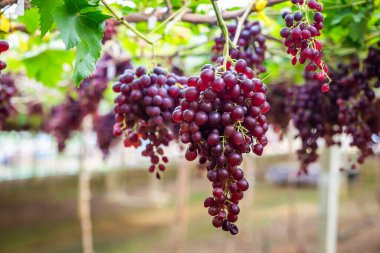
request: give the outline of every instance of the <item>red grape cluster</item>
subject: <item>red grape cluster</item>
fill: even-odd
[[[4,79],[3,76],[0,81],[0,126],[1,128],[10,114],[14,109],[11,103],[11,97],[15,95],[16,91],[13,81],[11,79],[11,82],[7,81],[8,77]],[[0,54],[8,50],[9,49],[9,45],[7,41],[1,40],[0,43]],[[5,62],[0,60],[0,72],[6,68],[6,64]]]
[[[375,79],[375,87],[379,88],[380,86],[380,40],[377,44],[377,47],[372,46],[369,49],[368,55],[364,61],[364,73],[369,80]]]
[[[292,63],[294,65],[298,62],[302,64],[308,62],[305,68],[306,71],[314,73],[313,78],[314,80],[318,80],[322,82],[327,78],[329,81],[323,84],[321,90],[326,93],[329,89],[330,77],[328,75],[328,68],[322,59],[322,50],[323,46],[321,42],[316,39],[316,37],[320,36],[321,29],[322,31],[324,18],[321,12],[322,10],[322,5],[316,0],[292,0],[292,3],[298,6],[299,10],[293,13],[285,11],[282,16],[286,23],[286,27],[282,28],[280,32],[281,37],[285,39],[283,44],[288,48],[287,53],[293,56]],[[309,15],[312,15],[313,20],[309,20]]]
[[[97,142],[98,146],[102,152],[105,159],[109,154],[109,151],[115,139],[114,140],[113,131],[113,127],[115,123],[115,114],[113,111],[103,115],[95,115],[94,120],[93,127],[97,137]]]
[[[121,136],[124,132],[124,146],[128,148],[132,146],[136,148],[142,145],[142,140],[148,141],[141,155],[150,157],[151,163],[149,170],[151,172],[157,171],[156,175],[159,177],[159,171],[164,171],[168,159],[164,154],[163,146],[168,146],[169,142],[174,139],[175,135],[171,117],[172,113],[182,97],[182,88],[187,82],[187,78],[177,76],[173,74],[168,74],[162,67],[155,67],[152,73],[148,73],[144,67],[138,67],[136,71],[126,70],[120,77],[118,82],[114,84],[113,89],[118,95],[115,99],[115,103],[114,110],[116,114],[116,123],[114,126],[114,136]]]
[[[328,146],[338,144],[339,142],[334,141],[334,136],[341,134],[345,134],[351,137],[351,146],[356,147],[359,151],[357,162],[361,163],[364,162],[365,158],[373,154],[373,144],[372,135],[380,133],[380,124],[379,101],[376,97],[373,87],[376,87],[380,77],[379,73],[368,74],[368,70],[373,68],[370,63],[369,58],[375,59],[376,57],[371,49],[368,56],[364,63],[363,70],[360,69],[360,62],[358,58],[352,57],[350,64],[338,64],[336,71],[332,71],[332,84],[331,92],[327,93],[322,93],[318,92],[319,83],[313,80],[310,72],[306,85],[291,88],[290,106],[291,116],[295,126],[298,130],[298,136],[302,142],[302,147],[298,152],[298,156],[301,162],[301,171],[306,171],[309,164],[316,161],[318,157],[317,151],[318,147],[317,139],[323,138]]]
[[[103,98],[105,90],[108,86],[108,82],[112,77],[108,72],[108,68],[112,66],[114,69],[114,75],[120,75],[126,69],[133,69],[129,59],[123,60],[119,60],[106,53],[102,57],[98,62],[96,67],[96,71],[89,77],[84,80],[80,85],[79,89],[76,90],[79,96],[79,100],[84,114],[94,114],[98,109],[99,104]]]
[[[9,50],[9,44],[8,42],[4,40],[0,40],[0,54],[1,54]],[[0,60],[0,74],[1,72],[1,71],[5,69],[7,65],[6,64],[4,61]]]
[[[11,114],[15,113],[16,111],[12,104],[11,99],[17,92],[17,90],[15,86],[14,81],[9,75],[4,75],[0,77],[0,129],[2,129],[6,126],[4,125]]]
[[[339,114],[338,116],[339,122],[343,127],[344,132],[352,137],[350,145],[359,149],[360,153],[357,159],[357,163],[363,163],[365,158],[373,154],[373,149],[374,143],[372,139],[372,135],[380,135],[380,99],[377,98],[373,88],[378,88],[380,84],[379,60],[380,56],[380,48],[372,47],[369,50],[367,57],[363,62],[363,71],[359,70],[360,64],[356,59],[350,68],[343,65],[339,66],[343,74],[339,82],[347,86],[357,87],[351,91],[350,96],[345,99],[338,99],[337,103],[339,107]]]
[[[10,116],[2,127],[2,131],[22,131],[37,132],[43,130],[43,120],[45,116],[42,104],[38,102],[32,101],[25,104],[25,110],[19,110],[14,114]],[[20,95],[18,91],[18,95]]]
[[[103,38],[102,43],[104,44],[108,41],[113,39],[117,32],[117,27],[119,22],[117,20],[113,19],[107,19],[105,22],[105,29],[103,33]]]
[[[267,71],[263,63],[265,59],[266,45],[266,40],[265,36],[261,34],[261,29],[260,25],[258,21],[251,22],[245,21],[242,31],[237,44],[238,49],[231,49],[230,54],[231,58],[236,59],[244,59],[250,67],[259,73],[263,73]],[[211,61],[216,62],[220,56],[222,56],[225,43],[225,39],[223,35],[214,39],[215,45],[211,48],[214,54]],[[230,38],[234,39],[237,29],[237,24],[232,24],[227,26]]]
[[[65,149],[66,145],[66,141],[71,137],[73,132],[79,130],[84,116],[83,110],[81,106],[80,101],[74,99],[68,96],[63,103],[52,108],[50,115],[47,120],[45,128],[50,133],[55,137],[58,143],[58,149],[61,153]]]
[[[335,105],[331,103],[329,99],[325,99],[324,94],[320,92],[320,83],[309,79],[308,82],[301,86],[295,86],[290,89],[290,110],[293,123],[298,132],[295,138],[300,138],[301,142],[301,147],[297,152],[298,159],[301,163],[300,172],[306,173],[309,164],[315,162],[318,158],[318,144],[317,140],[326,136],[327,129],[330,129],[329,126],[334,123],[325,118],[329,114],[335,116],[337,110]]]
[[[104,91],[105,91],[108,85],[108,80],[106,76],[99,75],[95,74],[85,79],[80,85],[79,89],[76,90],[79,96],[79,100],[81,104],[84,114],[92,114],[96,112],[98,108],[100,102],[103,98]]]
[[[212,222],[214,226],[234,234],[238,234],[238,229],[234,223],[237,221],[240,210],[238,204],[243,197],[243,192],[247,190],[249,185],[240,166],[242,162],[244,153],[248,153],[252,150],[257,155],[261,156],[268,141],[265,134],[268,129],[267,121],[264,114],[268,112],[270,107],[266,100],[267,87],[259,79],[255,79],[253,72],[245,60],[240,59],[234,64],[228,61],[226,71],[221,63],[216,67],[205,65],[199,77],[192,77],[188,79],[188,88],[184,91],[183,98],[173,113],[172,117],[175,122],[180,123],[180,139],[185,144],[189,144],[185,154],[186,160],[193,161],[199,156],[199,162],[207,165],[207,177],[212,182],[213,190],[213,196],[206,199],[203,205],[208,209],[208,213],[214,217]]]
[[[271,109],[266,116],[267,116],[268,121],[274,128],[275,132],[279,133],[281,139],[286,132],[290,121],[290,115],[288,111],[288,90],[290,86],[287,83],[283,82],[279,83],[272,84],[268,87],[267,100],[271,107]]]
[[[58,144],[58,151],[63,151],[66,145],[66,141],[71,137],[73,132],[79,130],[83,119],[90,114],[95,114],[103,97],[109,81],[112,77],[108,72],[109,68],[114,70],[114,74],[120,74],[121,67],[127,68],[131,68],[130,60],[119,60],[107,53],[105,53],[97,64],[95,73],[83,81],[80,85],[79,89],[75,89],[74,92],[79,96],[75,96],[67,95],[67,97],[63,104],[53,107],[51,112],[45,123],[46,131],[51,132],[56,137]]]

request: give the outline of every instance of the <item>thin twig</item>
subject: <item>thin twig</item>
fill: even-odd
[[[237,28],[233,42],[234,45],[237,46],[237,43],[239,39],[240,35],[241,34],[244,23],[248,17],[252,10],[254,5],[256,4],[256,0],[253,0],[247,7],[242,17],[238,19],[238,24]]]
[[[165,0],[166,5],[168,10],[167,9],[167,13],[171,13],[172,9],[172,6],[170,0]]]
[[[172,14],[165,20],[159,25],[154,28],[148,35],[148,37],[150,36],[163,27],[174,18],[184,11],[187,8],[189,4],[190,3],[186,3],[185,5]]]
[[[151,45],[153,45],[153,42],[150,40],[144,35],[135,28],[130,24],[121,16],[119,16],[116,12],[105,0],[101,0],[101,1],[105,6],[112,14],[113,16],[125,26],[133,32],[140,38],[146,42]]]

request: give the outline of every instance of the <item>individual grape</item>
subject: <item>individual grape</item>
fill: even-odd
[[[9,44],[8,42],[4,40],[0,40],[0,53],[1,53],[5,52],[9,50]]]
[[[117,20],[113,19],[107,19],[105,23],[105,29],[103,33],[103,38],[102,43],[104,44],[108,41],[113,39],[115,36],[117,32],[117,27],[119,22]]]

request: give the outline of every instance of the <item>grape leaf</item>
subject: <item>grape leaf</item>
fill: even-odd
[[[46,50],[37,55],[30,57],[24,58],[23,60],[27,75],[31,78],[35,78],[35,79],[48,87],[54,87],[61,79],[63,71],[63,64],[71,64],[74,58],[73,53],[69,53],[63,50],[50,49],[52,50]]]
[[[32,4],[38,7],[40,14],[41,38],[42,37],[49,31],[49,30],[53,24],[54,21],[52,13],[53,13],[55,9],[63,4],[63,0],[48,0],[50,1],[42,0],[32,0]]]
[[[101,52],[101,45],[105,24],[105,20],[110,17],[101,13],[98,5],[91,5],[85,0],[64,0],[64,4],[56,9],[53,13],[54,18],[58,26],[67,49],[70,49],[76,47],[76,53],[75,66],[73,78],[74,82],[78,86],[82,80],[90,75],[95,70],[95,66]]]
[[[40,16],[38,8],[33,7],[31,8],[26,10],[24,16],[21,16],[17,19],[20,21],[24,24],[25,24],[26,30],[27,30],[29,34],[34,34],[39,27],[40,23],[39,25]]]

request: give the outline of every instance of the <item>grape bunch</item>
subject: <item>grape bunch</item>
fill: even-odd
[[[11,115],[2,127],[2,131],[22,131],[37,132],[43,130],[43,121],[45,116],[43,106],[40,102],[32,101],[28,102],[24,105],[24,110],[18,110],[16,114]],[[17,96],[20,95],[19,92],[18,92]]]
[[[72,136],[73,132],[79,130],[84,116],[83,109],[81,105],[80,101],[76,100],[69,96],[68,95],[63,103],[52,108],[51,112],[47,119],[45,129],[55,137],[58,143],[58,149],[60,153],[65,149],[66,145],[66,141]]]
[[[103,33],[103,38],[102,43],[104,44],[108,41],[113,39],[117,32],[118,21],[114,19],[107,19],[105,22],[105,29]]]
[[[76,96],[72,96],[72,94],[68,94],[64,102],[60,105],[53,107],[49,116],[45,119],[44,126],[45,130],[53,134],[57,140],[58,144],[58,149],[61,153],[66,145],[66,141],[72,136],[73,132],[79,130],[83,119],[89,114],[93,115],[96,114],[100,103],[104,96],[104,93],[108,85],[109,80],[112,79],[114,74],[120,74],[121,67],[126,68],[131,68],[130,60],[119,60],[106,52],[99,61],[98,61],[95,72],[81,83],[79,88],[73,90]],[[109,69],[113,70],[112,76],[109,73]],[[72,111],[64,112],[67,110],[71,110]]]
[[[273,126],[275,131],[280,134],[280,138],[282,138],[284,133],[286,133],[290,120],[290,115],[288,109],[288,94],[290,85],[285,82],[278,83],[272,84],[268,87],[267,100],[271,107],[271,109],[266,116],[269,123]]]
[[[3,124],[5,124],[10,115],[14,114],[16,111],[12,104],[11,99],[12,97],[16,95],[17,91],[16,87],[15,86],[14,81],[11,76],[7,75],[4,75],[0,77],[0,129],[2,129],[6,126]]]
[[[375,87],[379,88],[380,86],[380,40],[377,44],[377,47],[372,46],[369,49],[368,55],[364,61],[364,69],[363,71],[366,76],[369,80],[375,80]]]
[[[174,127],[171,119],[171,115],[175,108],[179,103],[183,91],[182,86],[187,84],[187,78],[168,73],[162,67],[155,67],[150,74],[144,67],[138,67],[136,71],[126,70],[120,77],[118,82],[114,84],[113,89],[118,95],[115,99],[115,104],[114,108],[116,123],[114,126],[114,136],[121,136],[124,132],[124,147],[140,147],[146,139],[147,143],[141,154],[150,158],[151,164],[149,168],[150,173],[156,172],[157,177],[160,177],[159,172],[165,170],[165,164],[168,160],[164,153],[163,146],[168,146],[175,136]]]
[[[367,157],[373,154],[373,149],[374,143],[372,139],[372,134],[379,135],[380,133],[380,111],[379,109],[380,99],[376,97],[374,89],[380,87],[380,78],[379,65],[380,49],[375,47],[371,47],[366,58],[363,62],[363,71],[359,69],[360,65],[358,59],[354,60],[349,69],[344,65],[340,65],[339,69],[343,72],[341,76],[340,83],[346,85],[350,85],[356,89],[351,89],[350,96],[345,99],[338,99],[337,103],[339,107],[339,114],[338,116],[339,122],[343,127],[344,133],[351,136],[352,138],[350,145],[356,147],[360,152],[357,161],[360,164],[364,162]]]
[[[323,24],[324,18],[321,12],[322,10],[322,5],[316,0],[292,0],[292,3],[298,7],[298,11],[292,13],[285,11],[282,16],[286,23],[286,27],[282,28],[280,32],[281,37],[284,38],[284,43],[287,48],[287,53],[293,56],[292,63],[294,65],[298,63],[304,64],[307,62],[305,69],[306,71],[314,73],[313,79],[323,82],[327,79],[328,81],[323,84],[321,88],[324,93],[328,91],[331,80],[328,74],[328,66],[323,61],[322,56],[323,58],[322,50],[323,44],[315,38],[321,35],[320,31],[323,29]],[[313,17],[313,20],[309,20],[309,15]]]
[[[100,102],[103,98],[103,94],[106,89],[108,85],[108,81],[107,77],[98,74],[94,74],[81,82],[79,89],[76,90],[79,96],[79,100],[84,114],[92,114],[96,112],[98,108]]]
[[[308,80],[308,82],[301,86],[295,86],[291,88],[289,92],[290,96],[290,112],[293,123],[298,132],[299,133],[295,136],[301,140],[301,148],[297,151],[297,155],[300,162],[301,163],[299,173],[307,173],[307,167],[318,159],[318,139],[326,136],[326,129],[331,122],[326,121],[326,114],[329,113],[334,114],[334,104],[333,107],[329,100],[324,100],[324,96],[320,91],[320,83],[313,80]],[[325,111],[326,109],[331,111]]]
[[[98,110],[99,104],[103,98],[105,90],[108,86],[108,81],[114,76],[110,76],[108,72],[108,68],[110,67],[114,68],[114,74],[119,75],[126,69],[133,69],[129,59],[124,60],[120,60],[116,59],[109,54],[105,53],[99,61],[98,61],[95,72],[91,76],[86,78],[80,85],[79,89],[75,89],[79,96],[79,100],[81,104],[84,114],[93,114]]]
[[[11,103],[11,97],[15,95],[16,91],[13,80],[9,80],[9,78],[7,77],[1,77],[0,84],[0,128],[4,124],[9,115],[14,111],[14,109]],[[7,51],[9,49],[9,45],[7,41],[1,40],[0,41],[0,54]],[[6,68],[6,64],[5,62],[0,60],[0,72]]]
[[[361,93],[358,97],[352,97],[349,101],[338,100],[341,124],[344,125],[344,133],[351,136],[352,138],[350,145],[356,147],[360,152],[357,158],[357,163],[362,164],[368,156],[373,155],[373,148],[374,144],[372,140],[372,135],[380,133],[379,99],[371,98]]]
[[[113,131],[113,127],[115,123],[115,114],[113,111],[103,115],[95,115],[94,120],[93,127],[97,137],[97,144],[102,152],[105,159],[109,154],[110,147],[111,147],[114,141]]]
[[[313,79],[313,74],[309,72],[306,73],[306,85],[291,87],[289,100],[291,117],[299,133],[297,137],[301,139],[302,143],[302,147],[298,152],[298,157],[301,162],[301,172],[307,171],[308,165],[318,159],[318,139],[323,137],[327,146],[336,145],[340,145],[339,141],[334,141],[334,137],[338,135],[345,134],[351,137],[351,146],[356,147],[359,151],[357,162],[363,163],[366,157],[373,154],[372,148],[374,144],[371,135],[379,133],[380,117],[378,103],[372,84],[378,82],[365,70],[371,68],[364,60],[363,70],[360,69],[360,60],[356,57],[352,57],[350,64],[338,64],[336,70],[331,72],[332,83],[331,92],[327,93],[322,93],[318,92],[319,82]],[[369,51],[369,55],[373,54]]]
[[[0,54],[1,54],[9,50],[9,44],[8,42],[4,40],[0,40]],[[0,74],[1,72],[1,71],[5,69],[7,65],[6,64],[4,61],[0,60]]]
[[[255,79],[253,71],[242,58],[235,63],[227,62],[226,70],[222,65],[222,58],[215,67],[209,64],[204,66],[199,77],[189,77],[188,86],[184,92],[180,105],[176,108],[172,115],[173,121],[180,124],[180,139],[182,143],[189,144],[185,154],[187,160],[192,161],[199,157],[200,164],[206,164],[207,170],[207,176],[213,187],[213,196],[206,199],[203,205],[208,209],[208,213],[214,217],[212,222],[214,226],[234,234],[238,234],[238,227],[234,224],[237,220],[240,210],[238,205],[249,185],[240,166],[242,162],[244,153],[248,153],[252,150],[257,155],[261,156],[268,141],[265,134],[268,129],[268,125],[265,115],[270,108],[266,98],[267,87],[259,79]]]
[[[267,71],[263,63],[265,59],[266,45],[266,40],[265,36],[261,34],[261,29],[260,25],[258,21],[251,22],[245,21],[242,31],[237,44],[238,49],[231,49],[230,54],[231,58],[236,59],[244,59],[247,63],[249,67],[255,70],[259,73],[263,73]],[[214,54],[211,61],[216,62],[223,53],[223,49],[226,41],[223,35],[214,39],[215,45],[211,48]],[[230,38],[234,39],[237,29],[237,24],[231,24],[227,26]]]

